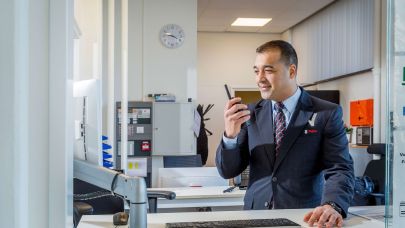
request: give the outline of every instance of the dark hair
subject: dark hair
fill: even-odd
[[[298,60],[297,55],[295,50],[291,44],[285,41],[281,40],[273,40],[263,44],[256,49],[256,53],[263,53],[271,49],[279,49],[281,52],[281,58],[287,66],[294,64],[298,69]]]

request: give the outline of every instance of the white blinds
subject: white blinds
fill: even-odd
[[[371,69],[373,65],[374,0],[340,0],[296,26],[292,30],[292,42],[297,51],[299,61],[298,68],[298,81],[302,84],[312,83],[364,70]]]

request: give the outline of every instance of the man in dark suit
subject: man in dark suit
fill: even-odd
[[[216,164],[220,174],[225,178],[232,178],[238,175],[249,166],[250,170],[248,187],[244,201],[244,209],[260,209],[313,208],[303,219],[311,226],[315,223],[320,227],[324,226],[329,227],[336,226],[341,227],[353,195],[354,181],[353,163],[348,150],[348,143],[343,126],[341,106],[310,96],[304,89],[297,86],[296,77],[298,62],[295,50],[289,43],[279,40],[267,42],[256,49],[257,57],[253,68],[256,75],[256,81],[261,93],[262,99],[255,104],[246,105],[240,104],[241,98],[234,98],[227,102],[224,112],[225,130],[223,137],[216,154]]]

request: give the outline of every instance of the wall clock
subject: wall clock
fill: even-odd
[[[159,34],[160,40],[165,47],[170,48],[177,48],[181,46],[184,42],[185,36],[184,30],[179,25],[173,24],[167,24],[162,27]]]

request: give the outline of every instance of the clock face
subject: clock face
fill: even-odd
[[[184,31],[181,27],[175,24],[169,24],[164,26],[163,26],[160,32],[160,39],[163,45],[169,48],[175,48],[179,47],[183,44],[185,36]]]

